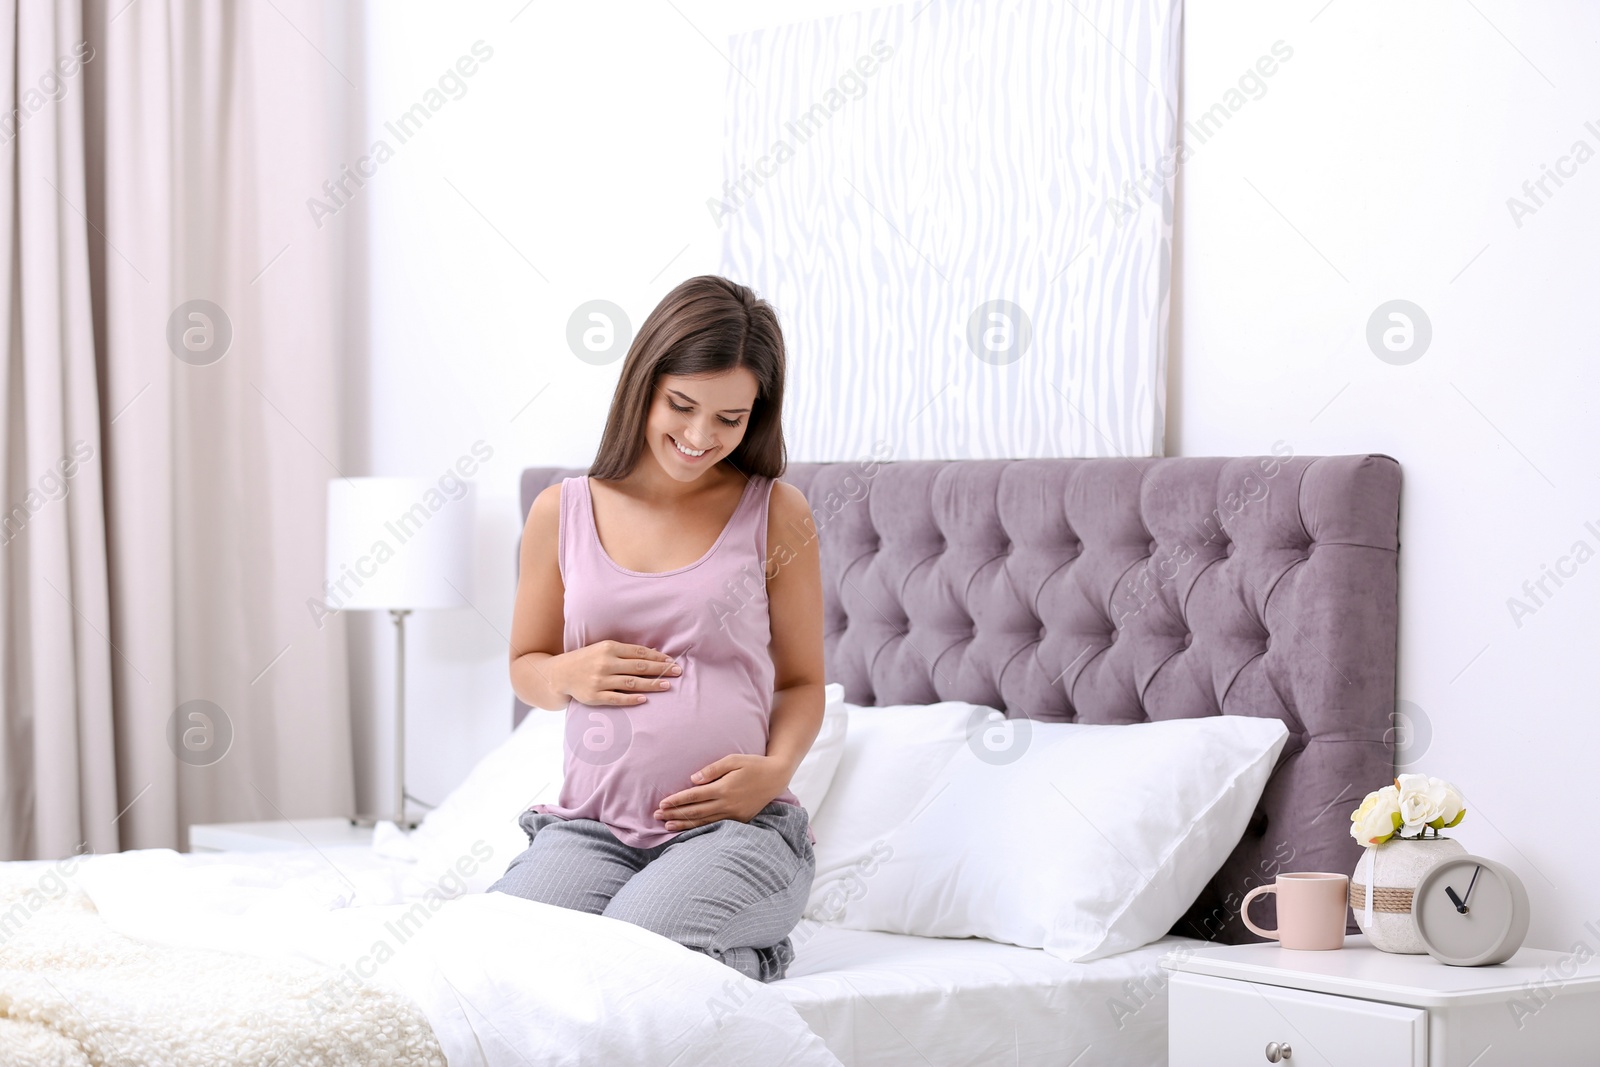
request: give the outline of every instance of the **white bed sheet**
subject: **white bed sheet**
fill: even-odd
[[[1167,975],[1158,962],[1166,953],[1206,944],[1193,939],[1170,937],[1136,950],[1088,963],[1067,963],[1040,951],[976,939],[941,939],[845,929],[806,921],[795,931],[796,957],[785,980],[774,984],[846,1067],[1005,1065],[1009,1067],[1137,1067],[1167,1064]]]
[[[914,1065],[920,1067],[1005,1064],[1009,1067],[1156,1067],[1167,1062],[1167,975],[1158,962],[1168,952],[1205,946],[1200,940],[1170,937],[1136,950],[1089,963],[1066,963],[1041,951],[972,938],[944,939],[850,930],[804,920],[793,934],[797,952],[786,979],[768,986],[786,1000],[845,1067]],[[405,866],[363,847],[324,848],[318,862],[334,862],[364,898],[383,900],[409,897],[402,887]],[[185,855],[184,863],[200,866],[243,864],[263,869],[314,868],[313,854],[294,852]],[[296,905],[320,910],[326,902],[298,894]],[[9,862],[7,867],[47,869],[47,861]],[[203,925],[191,910],[185,922],[203,940]]]

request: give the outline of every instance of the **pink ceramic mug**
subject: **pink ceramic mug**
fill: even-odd
[[[1279,874],[1275,884],[1259,886],[1246,894],[1241,909],[1243,922],[1252,931],[1261,936],[1278,940],[1283,948],[1303,950],[1330,950],[1343,948],[1348,902],[1348,876],[1341,874],[1309,872]],[[1249,906],[1255,898],[1268,893],[1276,893],[1278,928],[1271,931],[1258,926],[1249,918]]]

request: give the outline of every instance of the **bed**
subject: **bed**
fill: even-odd
[[[901,1064],[1158,1064],[1166,1061],[1165,953],[1250,939],[1237,915],[1242,895],[1284,869],[1350,871],[1358,857],[1345,814],[1370,784],[1391,775],[1397,610],[1399,465],[1386,456],[1295,457],[1283,448],[1267,457],[795,464],[786,475],[811,501],[824,569],[828,673],[858,706],[969,701],[1033,720],[1114,725],[1225,715],[1281,720],[1289,735],[1242,838],[1164,940],[1089,963],[1067,963],[1041,950],[974,938],[933,938],[802,922],[789,977],[763,987],[665,941],[607,920],[571,926],[539,912],[535,929],[505,933],[544,905],[468,893],[445,903],[378,990],[359,985],[313,1028],[269,1003],[254,1005],[263,1032],[280,1034],[276,1056],[338,1023],[352,1035],[404,1031],[417,1063],[671,1062]],[[253,859],[124,853],[96,872],[92,906],[67,893],[25,913],[19,930],[0,929],[0,1050],[15,1063],[141,1062],[116,1050],[135,1041],[138,1028],[101,1025],[120,1014],[114,996],[87,999],[35,980],[40,953],[15,950],[60,924],[103,955],[158,943],[173,952],[212,950],[205,967],[249,957],[271,972],[249,978],[302,1000],[357,958],[361,940],[406,911],[416,894],[379,849]],[[50,864],[3,864],[0,915],[49,872]],[[654,967],[673,977],[617,1002],[582,991],[632,980]],[[515,979],[532,961],[564,977],[536,1003]],[[539,490],[578,471],[538,467],[522,475],[523,510]],[[255,891],[250,932],[239,929],[241,886]],[[205,1003],[224,1013],[227,982],[212,982]],[[492,953],[463,953],[474,936],[496,940]],[[255,1047],[240,1062],[272,1063]],[[99,1059],[70,1056],[91,1044]]]

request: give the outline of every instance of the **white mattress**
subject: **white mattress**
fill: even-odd
[[[1181,945],[1199,946],[1204,942],[1172,937],[1131,952],[1089,963],[1066,963],[1043,952],[976,939],[941,939],[849,930],[804,921],[795,933],[796,957],[785,980],[774,984],[846,1067],[993,1065],[1037,1067],[1159,1067],[1167,1062],[1167,979],[1158,959]]]

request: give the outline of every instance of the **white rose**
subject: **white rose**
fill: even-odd
[[[1365,847],[1382,843],[1395,833],[1400,824],[1399,791],[1393,786],[1387,786],[1367,795],[1360,807],[1352,814],[1352,836]]]
[[[1428,783],[1428,776],[1421,774],[1401,774],[1394,779],[1394,783],[1402,797],[1407,793],[1425,791]]]
[[[1465,813],[1464,799],[1457,789],[1450,783],[1438,778],[1429,777],[1427,791],[1437,809],[1437,817],[1428,824],[1437,830],[1457,825]]]
[[[1402,820],[1402,835],[1407,836],[1420,835],[1425,827],[1441,816],[1441,811],[1438,801],[1431,791],[1429,776],[1418,774],[1403,774],[1396,779],[1399,809]]]

